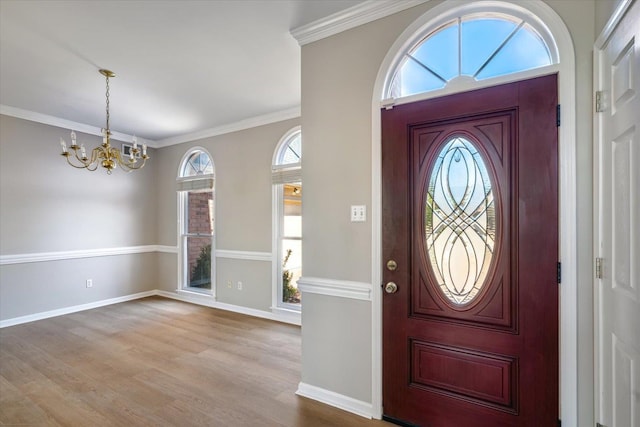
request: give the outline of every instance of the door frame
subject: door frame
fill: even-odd
[[[593,245],[594,257],[599,256],[600,236],[600,187],[601,171],[600,167],[602,154],[600,150],[602,137],[601,120],[598,112],[594,112],[593,127],[593,180],[594,184],[593,193]],[[635,0],[621,0],[594,44],[593,59],[593,88],[594,92],[601,89],[601,78],[604,50],[608,42]],[[602,279],[597,278],[595,273],[592,277],[594,334],[593,346],[594,364],[594,386],[593,391],[594,407],[594,418],[599,421],[601,402],[600,390],[601,380],[599,375],[600,353],[600,328],[595,325],[599,324],[600,315],[598,308],[600,304],[599,283]]]
[[[520,3],[513,0],[502,0],[499,4],[512,8],[518,13],[526,13],[543,21],[553,34],[560,60],[556,65],[511,75],[469,88],[445,89],[418,95],[399,100],[384,100],[385,88],[391,77],[392,68],[396,58],[417,32],[445,16],[456,13],[468,6],[460,3],[445,2],[434,7],[419,17],[405,29],[388,51],[378,71],[372,98],[372,255],[372,295],[372,417],[382,418],[382,288],[382,243],[381,158],[381,118],[380,109],[402,103],[418,101],[478,88],[485,87],[557,72],[558,76],[558,99],[562,107],[562,123],[558,131],[559,153],[559,195],[560,199],[559,228],[559,252],[562,265],[562,282],[560,286],[560,418],[568,425],[578,425],[578,361],[577,225],[576,136],[576,75],[574,46],[568,29],[558,14],[541,0]],[[498,2],[487,2],[487,8]]]

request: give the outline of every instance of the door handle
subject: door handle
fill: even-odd
[[[389,271],[395,271],[397,268],[397,263],[395,260],[391,259],[386,263],[386,266]]]
[[[391,294],[396,293],[398,289],[397,285],[393,282],[388,282],[385,286],[384,288],[386,293]]]

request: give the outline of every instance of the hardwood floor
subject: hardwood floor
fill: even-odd
[[[0,425],[43,426],[230,426],[391,426],[383,421],[369,420],[293,394],[300,379],[300,331],[298,327],[157,297],[153,297],[0,329]]]

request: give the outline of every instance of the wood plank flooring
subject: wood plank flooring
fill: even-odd
[[[337,426],[345,427],[391,426],[383,421],[369,420],[293,394],[300,379],[300,331],[298,327],[158,297],[152,297],[0,329],[0,425],[45,426]]]

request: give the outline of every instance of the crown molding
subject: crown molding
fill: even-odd
[[[230,133],[273,123],[290,119],[301,117],[301,108],[298,106],[293,108],[250,118],[233,123],[228,124],[195,132],[155,141],[158,148],[194,141],[206,138]]]
[[[57,117],[18,108],[5,105],[0,105],[0,114],[18,118],[39,123],[59,127],[65,129],[72,130],[96,136],[102,137],[102,128],[97,127]],[[111,138],[122,142],[131,143],[133,136],[126,134],[112,131]],[[138,137],[138,143],[145,143],[152,148],[157,148],[155,141],[145,139]]]
[[[429,1],[430,0],[367,0],[362,3],[331,15],[294,29],[290,31],[291,35],[297,40],[300,46],[308,44],[356,27],[385,17]]]
[[[152,148],[160,148],[179,144],[238,131],[300,117],[301,113],[300,105],[293,108],[250,118],[224,125],[195,132],[159,140],[151,140],[138,137],[138,143],[145,143]],[[5,105],[0,105],[0,114],[75,131],[102,137],[101,128],[73,121]],[[130,143],[132,140],[133,136],[117,132],[112,132],[112,139]]]

